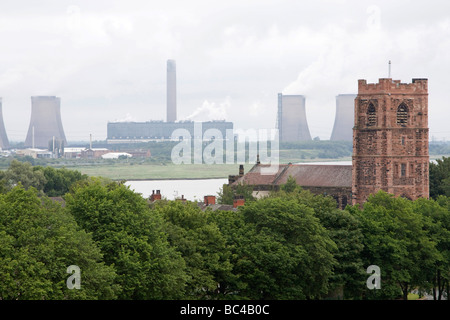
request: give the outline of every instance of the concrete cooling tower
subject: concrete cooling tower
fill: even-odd
[[[2,106],[2,98],[0,98],[0,148],[2,149],[6,149],[10,147],[8,138],[6,132],[3,119]]]
[[[353,139],[354,112],[355,108],[355,102],[356,94],[341,94],[336,97],[336,113],[334,125],[330,140],[333,141],[352,141]]]
[[[305,102],[305,97],[301,95],[284,95],[281,93],[278,94],[278,121],[277,125],[279,132],[279,137],[281,142],[306,141],[311,140],[311,138],[306,117]]]
[[[177,117],[177,111],[176,88],[176,64],[175,60],[168,60],[167,63],[167,118],[167,122],[175,122]]]
[[[50,141],[54,140],[61,141],[67,146],[67,143],[61,120],[60,105],[60,98],[53,96],[31,96],[32,104],[31,119],[25,143],[25,147],[44,148],[48,148]]]

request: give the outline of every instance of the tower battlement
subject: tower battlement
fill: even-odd
[[[380,94],[384,93],[399,94],[426,94],[428,91],[428,79],[412,79],[412,83],[403,83],[399,80],[393,80],[390,78],[381,78],[378,83],[367,83],[367,81],[363,79],[358,80],[358,94]]]

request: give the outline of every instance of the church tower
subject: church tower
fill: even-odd
[[[428,79],[413,79],[411,83],[402,83],[398,80],[386,79],[379,79],[378,83],[369,84],[364,80],[358,80],[358,94],[355,100],[355,112],[353,134],[352,181],[352,204],[363,204],[369,195],[375,193],[380,189],[392,194],[414,200],[422,197],[429,198],[429,155],[428,138],[429,134],[428,123]]]

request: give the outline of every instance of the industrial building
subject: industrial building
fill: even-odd
[[[25,142],[25,147],[38,148],[49,148],[50,143],[55,142],[57,147],[59,148],[63,145],[67,145],[67,141],[64,132],[61,119],[60,104],[60,98],[53,96],[32,96],[31,99],[32,103],[31,116],[29,127]]]
[[[171,137],[176,129],[184,129],[188,131],[192,139],[202,138],[206,130],[211,129],[217,129],[221,133],[224,140],[227,137],[226,130],[233,130],[233,123],[224,121],[192,122],[194,121],[173,122],[150,121],[146,122],[109,122],[107,125],[107,144],[128,143],[144,142],[153,141],[170,140],[177,137]],[[196,130],[201,126],[201,131]]]
[[[277,129],[279,130],[279,138],[281,142],[309,141],[311,138],[306,116],[305,101],[305,97],[301,95],[284,95],[279,92],[278,97]]]
[[[2,98],[0,98],[0,148],[3,149],[7,149],[10,147],[8,138],[7,136],[5,127],[3,119],[2,102]]]
[[[353,137],[354,114],[355,98],[358,96],[355,94],[341,94],[336,97],[336,112],[334,125],[332,133],[330,139],[332,141],[352,141]]]
[[[192,139],[201,139],[207,129],[217,129],[221,134],[224,140],[227,136],[227,130],[233,130],[233,123],[222,120],[208,121],[204,122],[184,121],[177,121],[176,77],[176,62],[173,60],[167,60],[167,98],[166,105],[167,121],[125,122],[108,122],[107,127],[107,144],[132,143],[178,139],[180,136],[172,136],[176,129],[186,129]]]

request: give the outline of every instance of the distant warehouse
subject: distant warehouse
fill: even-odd
[[[169,140],[179,137],[173,136],[176,129],[185,129],[190,135],[192,139],[202,138],[206,130],[210,129],[214,129],[218,130],[224,139],[227,137],[227,130],[233,130],[233,123],[222,120],[218,121],[197,122],[191,121],[169,122],[158,121],[138,122],[108,122],[107,127],[107,144],[130,143],[138,142],[159,141]]]

